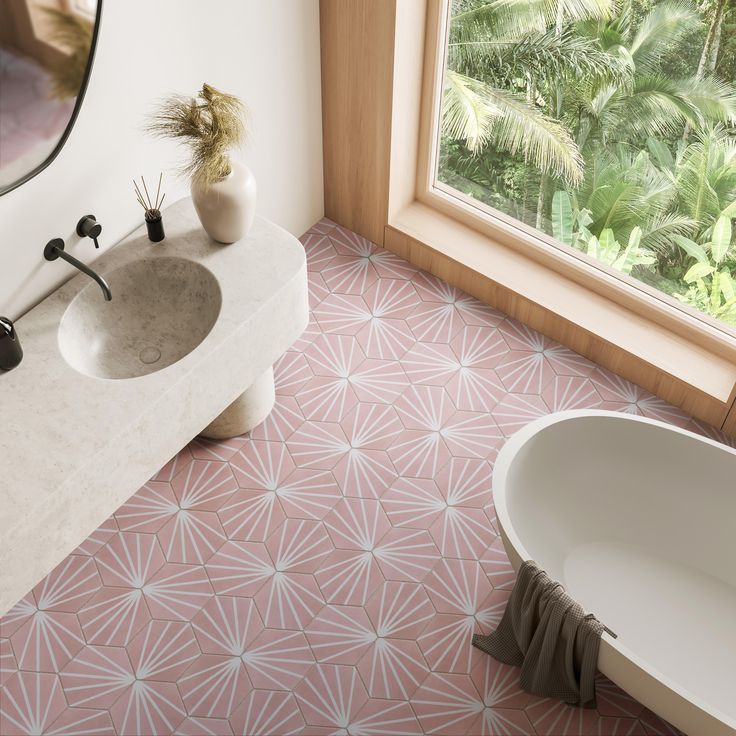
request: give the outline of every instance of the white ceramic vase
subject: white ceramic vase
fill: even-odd
[[[193,182],[191,188],[192,200],[204,230],[216,241],[223,243],[233,243],[242,238],[250,228],[254,220],[256,204],[256,181],[250,169],[237,160],[230,160],[231,171],[225,178],[206,187]]]

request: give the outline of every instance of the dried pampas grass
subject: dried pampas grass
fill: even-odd
[[[157,136],[178,139],[190,147],[191,159],[182,172],[191,177],[193,182],[206,187],[226,177],[230,173],[229,150],[243,142],[246,134],[245,130],[246,108],[238,97],[222,92],[205,83],[196,97],[173,95],[162,102],[147,126],[147,130]]]

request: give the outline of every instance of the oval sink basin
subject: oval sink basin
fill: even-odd
[[[71,367],[83,374],[104,379],[125,379],[143,376],[170,366],[194,350],[207,336],[218,318],[222,301],[220,288],[216,278],[206,267],[188,259],[172,257],[158,257],[135,261],[103,275],[112,290],[112,302],[105,301],[98,285],[92,281],[76,296],[66,309],[60,324],[58,340],[61,353]]]

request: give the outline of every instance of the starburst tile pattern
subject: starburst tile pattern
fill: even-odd
[[[496,628],[516,577],[500,540],[491,493],[493,463],[504,440],[532,420],[558,410],[601,407],[663,419],[733,446],[734,441],[642,390],[325,218],[301,238],[307,254],[311,319],[304,334],[275,365],[276,403],[271,415],[248,435],[219,442],[196,438],[173,458],[0,620],[0,734],[179,736],[383,736],[434,734],[465,736],[646,736],[679,733],[603,676],[598,676],[598,709],[582,711],[520,691],[517,669],[501,664],[470,646],[472,634]]]

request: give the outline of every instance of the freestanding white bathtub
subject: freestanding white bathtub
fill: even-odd
[[[690,736],[736,735],[736,450],[658,421],[605,411],[572,411],[553,414],[529,424],[506,442],[495,463],[493,497],[506,551],[516,570],[523,559],[533,559],[567,587],[573,596],[617,635],[616,639],[604,632],[598,661],[599,669],[625,691]]]

